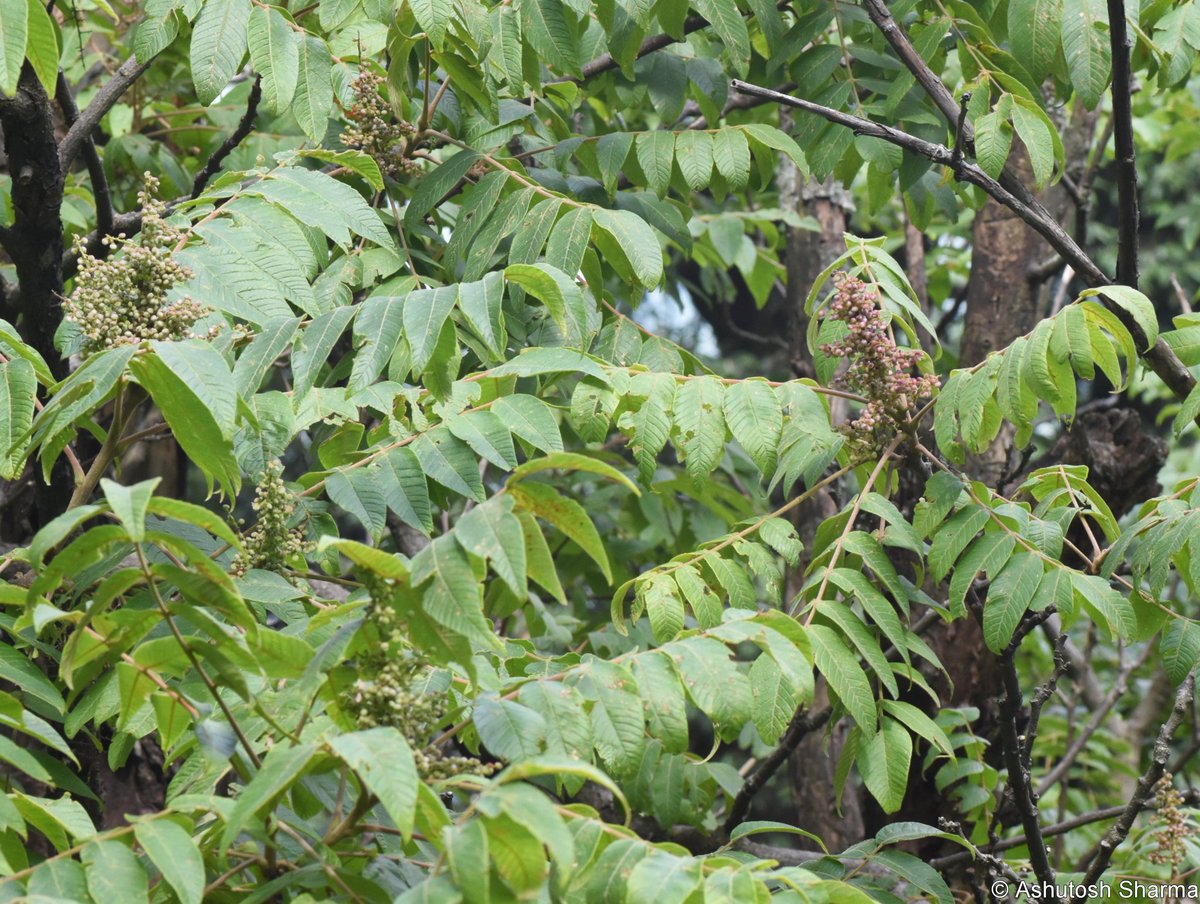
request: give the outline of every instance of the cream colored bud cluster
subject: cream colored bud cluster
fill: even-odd
[[[1186,840],[1196,833],[1183,810],[1184,796],[1173,787],[1173,776],[1166,772],[1155,786],[1156,815],[1154,820],[1159,826],[1153,837],[1158,847],[1146,857],[1150,862],[1160,865],[1170,865],[1174,870],[1187,856]]]
[[[395,180],[419,172],[419,165],[408,156],[415,129],[412,124],[404,121],[396,122],[382,92],[384,85],[384,77],[364,68],[350,85],[356,100],[345,114],[351,123],[339,137],[347,147],[364,152],[375,160],[383,174]]]
[[[103,238],[103,244],[112,252],[122,252],[102,259],[88,253],[81,238],[75,238],[80,266],[73,291],[63,304],[65,317],[79,326],[84,338],[81,353],[86,356],[105,349],[150,340],[172,340],[195,337],[190,329],[211,310],[187,296],[167,304],[167,295],[174,287],[192,276],[191,271],[173,259],[172,250],[184,234],[164,220],[166,203],[155,199],[159,181],[146,173],[144,187],[138,197],[143,213],[142,228],[136,240],[129,240],[124,233]]]
[[[373,599],[366,617],[379,633],[378,652],[364,656],[359,665],[359,677],[343,694],[343,706],[356,720],[361,730],[384,726],[396,728],[406,739],[412,751],[419,774],[426,781],[442,780],[465,773],[486,774],[493,770],[473,758],[449,755],[432,743],[448,709],[448,696],[445,692],[414,688],[414,684],[428,673],[429,665],[408,643],[404,624],[394,604],[394,589],[381,579],[369,575],[363,579]]]
[[[243,551],[236,556],[231,569],[234,574],[239,576],[251,569],[261,569],[282,573],[293,561],[302,561],[310,545],[305,539],[303,528],[292,524],[297,507],[282,475],[282,464],[273,460],[259,478],[252,507],[257,516],[254,528],[243,536]]]
[[[912,375],[912,371],[924,354],[921,350],[903,348],[897,345],[879,308],[877,289],[841,271],[833,276],[836,295],[825,316],[845,323],[848,331],[844,337],[821,347],[825,354],[848,359],[848,366],[838,381],[842,386],[867,398],[868,402],[858,417],[843,428],[852,443],[868,454],[880,450],[902,428],[913,406],[933,393],[939,384],[935,374]]]

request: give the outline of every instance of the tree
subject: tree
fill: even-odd
[[[1140,291],[1138,147],[1159,166],[1176,166],[1197,126],[1188,86],[1200,40],[1196,3],[1050,0],[571,2],[166,0],[133,6],[0,0],[0,120],[6,158],[0,294],[0,537],[5,541],[0,706],[0,871],[4,896],[77,900],[719,901],[1004,898],[1022,881],[1095,883],[1122,873],[1179,881],[1197,866],[1186,794],[1173,786],[1200,746],[1175,737],[1193,715],[1200,495],[1191,431],[1200,410],[1200,323],[1165,254],[1147,267],[1153,298]],[[649,291],[696,306],[715,327],[723,360],[705,360],[633,319]],[[1164,220],[1167,189],[1152,184],[1153,216]],[[1174,423],[1170,449],[1144,415]]]

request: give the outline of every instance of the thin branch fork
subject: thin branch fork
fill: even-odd
[[[114,213],[108,182],[99,153],[90,133],[83,137],[81,148],[90,177],[97,218],[97,234],[101,239],[112,232],[113,227]],[[57,75],[55,98],[61,110],[68,129],[78,121],[79,114],[71,88],[62,70]]]
[[[755,95],[811,113],[829,121],[849,128],[856,134],[879,138],[949,169],[959,181],[977,186],[998,202],[1009,209],[1044,238],[1090,286],[1101,286],[1113,282],[1036,199],[1025,200],[1012,190],[991,177],[976,165],[963,160],[955,160],[953,151],[943,145],[927,141],[898,129],[786,94],[734,79],[730,85],[736,92]],[[1102,295],[1101,299],[1130,333],[1138,347],[1144,350],[1139,354],[1179,399],[1187,398],[1197,381],[1162,337],[1150,346],[1142,329],[1125,310]]]
[[[78,119],[71,125],[59,146],[60,166],[64,172],[71,166],[87,139],[103,117],[119,100],[126,90],[147,70],[149,63],[141,63],[134,56],[130,56],[120,66],[112,76],[99,90],[88,105],[79,115]]]

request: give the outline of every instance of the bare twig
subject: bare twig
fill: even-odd
[[[1125,805],[1118,805],[1086,813],[1051,825],[1042,830],[1043,838],[1054,837],[1066,834],[1078,828],[1120,816],[1125,810]],[[975,852],[965,850],[930,860],[930,866],[940,871],[974,859]],[[1022,846],[1028,843],[1024,834],[998,841],[980,849],[985,853],[994,853]],[[1153,804],[1145,804],[1142,809],[1151,809]]]
[[[1154,787],[1162,776],[1169,756],[1171,739],[1190,707],[1194,694],[1194,675],[1189,674],[1179,689],[1170,715],[1160,730],[1152,750],[1151,763],[1139,780],[1133,795],[1115,823],[1085,859],[1088,863],[1085,874],[1078,887],[1084,889],[1095,884],[1107,868],[1115,851],[1127,837],[1138,815],[1153,792]],[[1084,896],[1081,891],[1073,900],[1077,903]]]
[[[1188,314],[1192,313],[1192,306],[1191,301],[1178,279],[1176,273],[1172,272],[1170,280],[1181,310],[1184,314]]]
[[[204,168],[197,176],[194,182],[190,198],[195,199],[201,194],[210,180],[220,169],[224,161],[243,140],[249,135],[256,117],[261,95],[261,76],[256,76],[247,100],[247,107],[235,130],[217,149],[209,158]]]
[[[1047,682],[1037,688],[1031,698],[1029,720],[1026,729],[1027,740],[1024,746],[1024,758],[1027,769],[1031,764],[1032,739],[1036,737],[1041,713],[1045,703],[1054,695],[1059,680],[1068,670],[1069,664],[1064,651],[1067,638],[1066,634],[1059,634],[1054,641],[1054,652],[1053,656],[1054,666],[1051,676]]]

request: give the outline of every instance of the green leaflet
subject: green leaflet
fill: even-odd
[[[237,395],[232,376],[220,355],[208,345],[195,341],[184,343],[152,343],[153,351],[134,358],[130,365],[131,373],[158,405],[182,449],[203,471],[211,487],[214,479],[226,493],[235,494],[240,484],[240,473],[233,455],[232,442]]]
[[[636,280],[647,288],[655,288],[661,281],[663,273],[663,258],[659,241],[654,233],[641,217],[628,211],[595,208],[592,213],[594,240],[598,235],[612,239],[616,249],[627,261]]]
[[[22,66],[25,58],[28,29],[28,10],[25,2],[5,2],[0,4],[0,74],[0,92],[9,97],[15,94]]]
[[[724,417],[731,433],[764,475],[772,474],[775,469],[776,453],[782,429],[782,412],[779,400],[772,388],[763,380],[750,379],[731,384],[726,391],[724,401]]]
[[[247,35],[251,6],[250,0],[213,0],[204,4],[193,28],[190,51],[192,76],[198,98],[203,105],[211,104],[237,71],[247,48]]]
[[[59,66],[60,50],[57,30],[45,6],[35,0],[27,0],[27,28],[25,54],[32,68],[43,88],[49,95],[54,93]]]
[[[573,279],[557,268],[546,264],[511,264],[503,271],[506,280],[519,286],[545,304],[553,320],[569,343],[580,348],[586,348],[588,337],[588,309],[583,292]]]
[[[305,133],[314,141],[319,141],[324,137],[333,108],[332,60],[328,46],[323,39],[306,33],[298,43],[298,71],[292,106],[292,111]]]
[[[1056,159],[1061,159],[1061,144],[1056,145],[1057,135],[1053,125],[1041,108],[1016,96],[1012,111],[1012,121],[1016,132],[1028,150],[1036,184],[1040,187],[1046,185],[1052,175]]]
[[[418,23],[428,37],[434,49],[441,51],[453,10],[453,4],[448,0],[412,0],[410,7]]]
[[[37,389],[37,382],[33,366],[22,357],[0,362],[0,477],[13,480],[23,469],[29,433],[33,422],[34,405]]]
[[[460,544],[470,554],[490,562],[494,571],[508,586],[517,598],[523,600],[527,593],[526,547],[519,522],[513,512],[513,499],[508,495],[492,498],[486,503],[472,509],[462,516],[455,527],[454,534]]]
[[[592,521],[579,503],[562,495],[549,485],[532,481],[522,481],[509,489],[517,499],[519,508],[541,518],[557,528],[580,547],[597,565],[606,579],[612,583],[612,573],[604,545]]]
[[[1063,13],[1063,0],[1011,0],[1008,9],[1009,39],[1014,55],[1025,64],[1034,80],[1039,82],[1045,79],[1055,61],[1061,43]],[[976,131],[976,142],[978,148],[978,131]]]
[[[1162,633],[1159,645],[1159,651],[1171,683],[1180,684],[1200,661],[1200,625],[1185,618],[1174,618]]]
[[[676,161],[687,185],[693,190],[699,191],[707,187],[711,179],[713,168],[713,138],[708,132],[686,130],[676,133],[674,152]]]
[[[635,149],[638,162],[647,179],[648,186],[660,197],[664,197],[670,182],[674,159],[674,136],[670,131],[650,130],[639,134],[635,141]]]
[[[984,606],[983,617],[983,629],[985,642],[992,651],[998,653],[1003,652],[1032,601],[1042,579],[1044,568],[1041,558],[1030,552],[1021,551],[1016,554],[992,581]]]
[[[522,34],[538,55],[544,58],[556,69],[576,75],[580,74],[578,43],[573,24],[568,23],[564,5],[556,0],[518,0],[517,5],[520,14]]]
[[[657,466],[657,459],[670,437],[672,412],[675,404],[676,386],[674,378],[668,374],[655,373],[649,374],[639,373],[630,381],[630,395],[642,396],[641,404],[628,420],[633,431],[632,446],[643,483],[650,484],[653,480]]]
[[[440,288],[415,290],[405,296],[400,310],[403,326],[403,334],[408,343],[411,357],[411,365],[413,372],[421,375],[433,359],[439,336],[458,298],[458,286],[448,286]]]
[[[723,456],[726,425],[723,407],[725,386],[715,377],[704,376],[685,381],[675,394],[674,415],[679,435],[676,443],[683,451],[688,474],[703,479],[715,469]]]
[[[806,632],[811,642],[814,660],[818,672],[824,677],[861,730],[869,737],[875,734],[877,725],[877,716],[874,696],[869,682],[856,657],[832,629],[821,625],[810,625]]]
[[[726,52],[738,75],[744,77],[748,69],[750,57],[750,40],[746,23],[734,0],[698,0],[693,4],[696,9],[711,25],[724,44]]]
[[[278,113],[284,112],[290,105],[297,87],[299,75],[299,39],[287,21],[277,8],[264,6],[252,8],[248,24],[248,42],[251,64],[262,77],[261,89],[264,103],[269,110]]]
[[[198,904],[202,900],[205,884],[205,871],[202,857],[195,841],[187,831],[168,819],[157,819],[152,821],[137,823],[134,827],[135,836],[139,845],[181,901],[187,904]]]
[[[995,111],[981,117],[974,123],[976,159],[983,170],[994,178],[998,177],[1007,161],[1012,141],[1012,131],[1002,116]]]
[[[711,638],[692,637],[667,644],[661,649],[672,661],[682,680],[685,690],[695,705],[711,719],[719,732],[724,735],[736,734],[746,720],[753,706],[750,682],[732,659],[727,646]]]
[[[545,250],[545,258],[547,263],[568,274],[578,273],[582,264],[592,226],[592,211],[586,207],[569,208],[554,225],[548,239]]]
[[[752,721],[765,743],[776,744],[787,728],[796,711],[797,703],[791,687],[784,679],[779,667],[771,657],[761,654],[750,667],[749,676],[753,699]]]
[[[590,712],[592,734],[597,752],[613,774],[619,776],[632,772],[640,761],[645,744],[645,728],[641,702],[637,694],[638,686],[631,673],[623,666],[589,657],[582,670],[577,686],[581,694],[593,703]]]
[[[635,138],[630,132],[619,131],[604,134],[596,141],[596,159],[606,191],[611,195],[615,189],[617,181]]]
[[[481,588],[468,558],[453,536],[445,535],[435,539],[411,560],[411,585],[422,592],[420,606],[429,617],[449,630],[466,638],[482,650],[495,649],[500,645],[484,615]]]
[[[902,804],[908,781],[908,775],[912,752],[912,740],[907,730],[897,722],[889,718],[884,718],[880,730],[873,736],[860,743],[856,762],[865,785],[886,813],[896,812]]]
[[[499,398],[490,409],[502,422],[509,431],[535,448],[547,453],[560,453],[564,449],[558,424],[551,407],[534,395],[516,394]]]
[[[713,158],[718,172],[725,178],[731,189],[737,190],[743,188],[748,182],[750,171],[750,158],[749,147],[745,134],[739,129],[724,128],[713,135]]]
[[[1107,85],[1111,70],[1111,52],[1107,10],[1104,0],[1063,0],[1061,29],[1062,47],[1073,87],[1082,103],[1090,110],[1096,107]]]
[[[85,846],[80,856],[85,868],[88,891],[94,900],[122,900],[136,903],[148,901],[148,878],[137,857],[126,845],[118,841],[105,840],[92,842]]]
[[[158,477],[128,487],[102,477],[101,486],[106,499],[114,514],[125,528],[132,542],[141,543],[145,538],[145,518],[154,489],[160,481]]]
[[[234,842],[241,831],[257,813],[282,794],[300,777],[318,749],[312,744],[281,744],[270,751],[265,757],[261,768],[245,786],[225,820],[225,824],[221,839],[221,846],[226,849]]]

